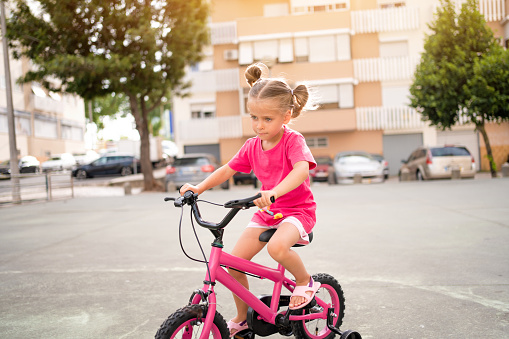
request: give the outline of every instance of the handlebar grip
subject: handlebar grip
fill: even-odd
[[[235,200],[228,201],[228,202],[224,204],[224,207],[229,208],[247,208],[254,207],[255,205],[253,201],[261,197],[261,196],[260,192],[256,195],[248,198]],[[272,196],[270,199],[273,204],[275,200],[276,199]]]

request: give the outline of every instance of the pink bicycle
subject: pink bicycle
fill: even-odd
[[[339,329],[344,316],[345,300],[341,286],[333,276],[323,273],[313,275],[313,279],[322,284],[314,300],[303,309],[289,310],[290,295],[281,295],[283,287],[291,293],[295,286],[295,282],[285,276],[285,268],[280,265],[275,269],[236,257],[223,251],[223,236],[225,228],[239,211],[255,206],[253,202],[259,195],[239,200],[232,200],[221,206],[231,209],[219,223],[208,222],[202,219],[198,206],[198,196],[189,190],[181,198],[165,198],[165,202],[173,199],[175,207],[190,206],[195,219],[199,225],[210,230],[215,237],[208,261],[205,256],[203,261],[206,265],[206,274],[203,287],[194,291],[191,296],[188,305],[177,310],[165,320],[155,335],[155,339],[192,338],[229,338],[230,334],[223,316],[216,309],[217,302],[214,288],[217,281],[234,293],[250,306],[247,321],[250,328],[236,333],[234,338],[244,338],[253,339],[255,335],[268,336],[277,333],[298,338],[327,339],[340,335],[340,339],[361,339],[360,333],[350,330],[341,333]],[[260,279],[267,279],[274,282],[272,294],[257,297],[239,283],[228,273],[226,269],[234,269]],[[267,242],[276,230],[268,230],[260,235],[260,240]],[[182,223],[182,215],[180,216],[180,228]]]

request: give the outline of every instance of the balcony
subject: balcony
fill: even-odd
[[[365,82],[388,81],[412,79],[416,67],[420,61],[420,57],[393,57],[381,58],[359,59],[354,59],[354,77],[360,82]]]
[[[190,72],[189,77],[192,82],[192,86],[191,90],[193,93],[206,92],[212,92],[235,91],[240,88],[239,79],[239,70],[236,68],[232,69],[215,70],[202,72]]]
[[[505,11],[505,0],[479,0],[479,11],[485,18],[486,22],[494,22],[503,20],[506,16]],[[467,0],[457,0],[458,12],[461,8],[461,5]]]
[[[208,142],[217,142],[221,139],[230,138],[237,138],[242,136],[242,128],[241,115],[237,116],[232,116],[209,118],[184,120],[179,122],[179,136],[178,134],[179,141],[184,142],[197,143],[201,141]]]
[[[35,95],[31,96],[33,97],[34,108],[39,111],[54,113],[63,113],[63,107],[62,103],[53,99],[49,97],[42,97]]]
[[[226,44],[233,44],[237,43],[237,27],[236,22],[225,22],[213,23],[210,25],[211,45]]]
[[[384,9],[377,9],[357,11],[351,11],[352,29],[357,33],[375,33],[397,31],[402,31],[418,29],[420,25],[419,7],[408,7],[400,7]]]
[[[360,107],[356,108],[357,126],[357,130],[396,130],[421,128],[427,125],[421,120],[421,116],[415,109],[405,106],[396,106],[394,107]]]

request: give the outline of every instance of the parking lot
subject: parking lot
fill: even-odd
[[[484,177],[473,180],[451,180],[423,182],[402,182],[392,179],[382,184],[340,185],[314,184],[313,189],[318,205],[318,221],[313,244],[298,250],[311,273],[326,272],[335,276],[345,290],[346,308],[343,329],[356,329],[365,338],[509,338],[509,179]],[[144,193],[125,196],[90,190],[85,194],[77,194],[75,199],[0,208],[0,338],[152,338],[165,318],[187,302],[192,290],[201,286],[205,267],[188,259],[181,253],[178,236],[179,210],[164,202],[165,193]],[[201,198],[219,203],[255,194],[256,190],[250,185],[205,192]],[[226,230],[225,249],[230,249],[252,214],[252,210],[242,212]],[[219,312],[228,320],[235,314],[230,292],[218,285]],[[183,243],[188,253],[196,258],[202,256],[187,221],[183,231]],[[206,220],[217,221],[225,212],[224,208],[204,205],[201,213]],[[270,293],[270,284],[252,278],[252,288],[256,294]],[[197,232],[206,251],[212,239],[210,233],[201,229]],[[256,260],[265,264],[274,265],[267,254],[263,252]]]

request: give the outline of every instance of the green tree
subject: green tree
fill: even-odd
[[[35,13],[28,5],[26,0],[17,0],[12,10],[7,32],[14,56],[18,58],[25,56],[37,67],[19,80],[25,82],[38,81],[50,91],[74,93],[88,100],[109,95],[113,93],[125,95],[141,139],[140,154],[145,190],[152,190],[155,186],[149,152],[149,112],[156,110],[169,95],[179,95],[189,85],[184,82],[185,67],[200,61],[202,48],[208,41],[207,19],[209,10],[205,0],[40,0],[30,2],[38,5],[39,10]],[[57,79],[59,83],[53,82],[49,79]]]
[[[468,80],[474,78],[474,65],[482,58],[496,53],[502,48],[490,28],[486,24],[484,18],[478,11],[478,4],[476,0],[468,0],[463,4],[459,16],[455,10],[455,0],[441,0],[441,6],[437,9],[434,20],[429,26],[432,33],[426,36],[421,62],[417,67],[414,77],[414,81],[410,88],[410,106],[415,108],[421,113],[423,120],[443,129],[449,129],[461,119],[474,124],[483,137],[487,148],[488,158],[492,160],[492,153],[485,127],[485,123],[496,118],[472,106],[471,93],[468,89]],[[496,177],[496,170],[490,160],[491,175]]]
[[[479,124],[483,125],[487,121],[496,122],[509,121],[509,50],[500,48],[490,54],[485,55],[475,61],[473,72],[473,77],[468,80],[466,88],[467,96],[471,99],[468,103],[468,111],[474,115]],[[490,168],[496,169],[492,153],[490,144],[485,142],[490,163]],[[484,141],[489,140],[484,128],[480,128]]]

